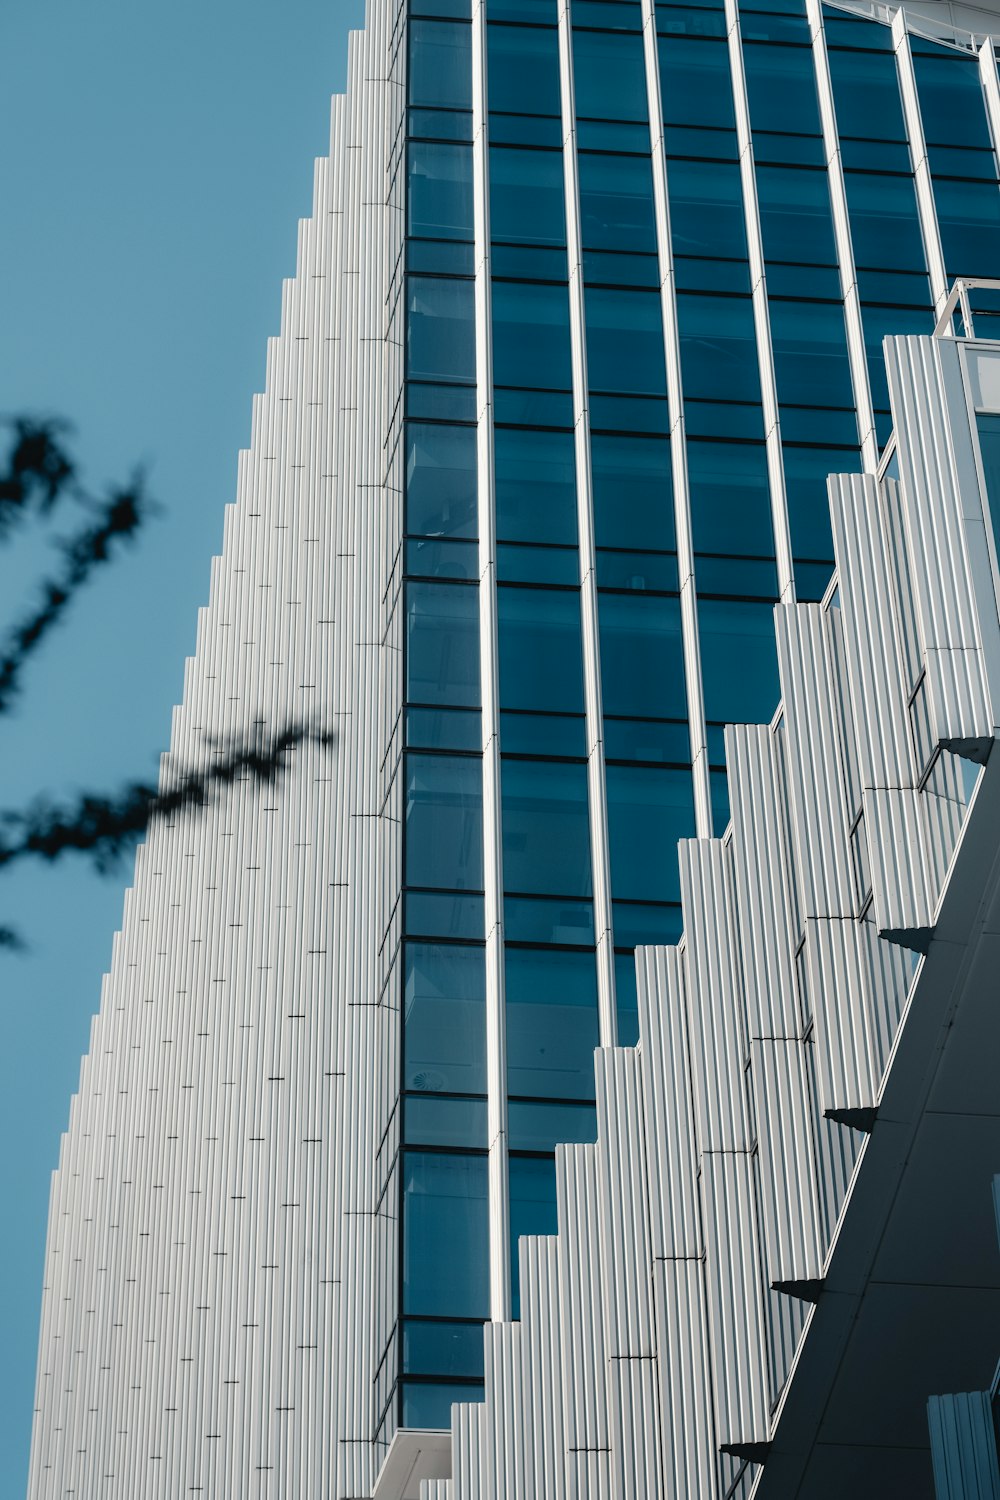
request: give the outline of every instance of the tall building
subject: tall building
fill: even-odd
[[[960,913],[988,886],[982,849],[959,884],[962,852],[988,842],[989,772],[969,797],[993,736],[995,604],[981,480],[994,474],[988,415],[981,457],[959,416],[994,399],[968,383],[999,292],[964,283],[1000,275],[1000,92],[989,10],[928,0],[909,9],[782,0],[752,5],[550,0],[375,0],[358,35],[281,318],[161,776],[210,765],[227,744],[305,724],[333,734],[333,746],[303,739],[277,784],[236,783],[207,808],[152,827],[142,848],[52,1188],[30,1496],[327,1497],[577,1495],[887,1494],[902,1462],[907,1494],[932,1494],[929,1440],[860,1438],[814,1460],[808,1403],[847,1332],[832,1315],[869,1284],[829,1280],[859,1184],[876,1175],[889,1089],[948,898]]]

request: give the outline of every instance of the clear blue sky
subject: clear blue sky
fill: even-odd
[[[97,581],[31,668],[17,713],[0,720],[0,809],[16,806],[37,792],[112,787],[123,778],[154,776],[207,590],[211,555],[220,545],[224,504],[234,496],[237,450],[248,442],[251,394],[262,386],[266,337],[277,331],[282,277],[293,274],[298,219],[310,210],[313,159],[328,149],[329,95],[345,86],[347,29],[363,23],[360,0],[28,0],[3,0],[0,11],[4,83],[0,96],[0,412],[57,413],[74,420],[87,481],[123,478],[140,459],[167,511],[129,556]],[[27,958],[0,955],[0,1243],[0,1500],[22,1500],[26,1476],[49,1181],[118,921],[128,870],[104,880],[79,863],[0,876],[0,921],[15,921],[32,946]],[[18,612],[45,557],[31,538],[0,556],[0,626]]]

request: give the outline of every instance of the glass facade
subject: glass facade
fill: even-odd
[[[402,715],[394,777],[402,827],[402,922],[386,981],[399,1006],[398,1097],[383,1145],[385,1200],[399,1236],[376,1395],[376,1425],[448,1426],[450,1405],[482,1388],[482,1320],[518,1309],[517,1236],[555,1231],[555,1143],[595,1140],[593,1048],[637,1040],[633,949],[677,939],[680,928],[676,840],[722,832],[727,820],[723,724],[768,721],[779,699],[772,616],[777,600],[822,598],[833,566],[825,476],[875,464],[890,424],[880,342],[886,333],[930,332],[944,289],[932,282],[939,243],[947,275],[994,275],[1000,262],[1000,185],[976,55],[912,36],[901,58],[885,25],[824,5],[820,33],[796,0],[735,6],[657,3],[651,29],[637,0],[575,0],[569,17],[548,0],[491,0],[473,17],[466,0],[412,0],[397,41],[408,106],[391,173],[404,231],[389,326],[403,358],[403,399],[391,423],[389,463],[403,497],[399,585]],[[926,159],[899,85],[903,66],[913,66]],[[920,207],[916,174],[929,170],[937,216]],[[509,1202],[509,1233],[490,1212],[498,1189]]]

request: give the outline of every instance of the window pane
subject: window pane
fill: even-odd
[[[578,157],[583,244],[584,248],[594,250],[656,251],[656,241],[652,199],[652,183],[649,159],[607,155],[582,151]]]
[[[772,605],[701,598],[698,605],[699,631],[706,718],[720,723],[769,723],[780,700]],[[739,673],[733,671],[733,662],[740,663]]]
[[[662,438],[616,436],[596,434],[591,439],[591,460],[597,547],[673,551],[675,546],[673,497],[669,441]]]
[[[495,473],[498,541],[532,541],[575,545],[577,540],[577,508],[573,438],[570,433],[521,431],[497,427],[495,434]]]
[[[616,998],[619,1046],[633,1046],[639,1041],[637,986],[634,953],[615,953]]]
[[[686,718],[686,702],[679,602],[673,597],[601,593],[599,600],[600,646],[604,713],[629,718]]]
[[[665,372],[661,302],[658,294],[652,293],[591,288],[586,291],[586,336],[589,386],[592,390],[657,395],[665,393]]]
[[[895,307],[862,307],[863,327],[873,404],[876,409],[889,410],[888,384],[882,345],[884,337],[888,335],[931,334],[936,320],[933,309],[919,310]]]
[[[407,279],[407,374],[410,379],[436,380],[450,383],[473,382],[475,377],[474,282],[412,276]]]
[[[793,554],[796,558],[833,559],[833,553],[826,480],[830,474],[856,472],[860,465],[860,454],[855,450],[785,447],[783,455]]]
[[[512,1100],[509,1105],[509,1126],[510,1146],[512,1150],[539,1151],[554,1151],[556,1144],[572,1142],[595,1142],[597,1138],[596,1110],[593,1105]]]
[[[453,1099],[430,1093],[406,1096],[403,1104],[404,1140],[407,1145],[456,1147],[470,1149],[488,1149],[486,1099]],[[432,1080],[424,1086],[433,1088],[433,1069],[424,1077]]]
[[[476,431],[471,427],[454,427],[437,424],[408,423],[406,431],[406,531],[411,535],[475,537],[477,533]]]
[[[405,1089],[423,1092],[486,1093],[485,1020],[485,982],[483,950],[479,947],[407,942],[405,953],[404,1016],[403,1035]]]
[[[691,771],[616,765],[607,766],[608,811],[612,892],[616,900],[676,901],[680,899],[676,845],[679,839],[695,835]]]
[[[454,1403],[483,1401],[483,1383],[423,1382],[404,1380],[402,1388],[402,1426],[406,1428],[451,1430],[451,1408]],[[483,1331],[476,1329],[481,1343]]]
[[[993,149],[987,120],[978,60],[974,57],[964,57],[950,49],[942,48],[935,56],[916,51],[913,60],[925,137],[928,143]]]
[[[766,451],[762,444],[689,440],[687,447],[694,547],[696,551],[770,556],[773,552],[770,496]]]
[[[438,1321],[407,1320],[404,1324],[403,1345],[403,1373],[480,1377],[483,1373],[483,1330],[479,1324]]]
[[[771,299],[770,317],[774,354],[776,383],[779,403],[851,407],[854,401],[842,304],[808,303]]]
[[[759,166],[756,172],[764,252],[767,260],[808,262],[815,264],[836,265],[837,261],[826,172],[773,166]]]
[[[616,35],[574,30],[573,40],[574,90],[577,117],[641,122],[647,120],[645,69],[642,39],[637,35]]]
[[[487,27],[489,106],[490,111],[559,116],[560,111],[559,65],[557,33],[555,29],[530,29],[493,23]]]
[[[586,1100],[595,1098],[594,1049],[599,1045],[595,954],[512,948],[505,949],[506,1013],[509,1093],[518,1096]]]
[[[747,253],[740,172],[737,163],[690,161],[679,159],[670,161],[668,168],[671,232],[675,254],[700,256],[745,257]]]
[[[914,186],[912,177],[846,171],[845,182],[855,260],[859,267],[881,268],[890,266],[899,271],[924,271],[926,267]]]
[[[710,126],[736,129],[727,47],[724,41],[671,36],[657,38],[664,121],[676,123],[687,128]]]
[[[752,306],[749,298],[704,296],[685,294],[677,298],[685,398],[702,398],[718,402],[760,400],[760,391]]]
[[[410,24],[409,103],[414,106],[451,108],[468,110],[472,107],[471,84],[471,27],[466,24],[413,19]]]
[[[458,707],[471,707],[479,705],[479,603],[477,587],[431,583],[409,583],[406,587],[407,619],[407,701]]]
[[[493,241],[507,241],[530,245],[565,245],[565,194],[562,153],[535,150],[530,151],[493,147],[489,159],[490,185],[490,233]]]
[[[819,135],[821,130],[811,48],[748,42],[743,47],[751,125],[754,131],[790,132]]]
[[[996,550],[1000,556],[1000,415],[991,413],[978,413],[976,417],[991,527]]]
[[[436,1154],[409,1150],[404,1153],[403,1250],[403,1304],[405,1313],[459,1317],[488,1317],[488,1276],[487,1157]]]
[[[571,389],[571,375],[567,289],[561,285],[539,285],[494,281],[492,288],[493,323],[493,368],[495,384],[541,388]]]
[[[591,895],[591,869],[586,767],[581,765],[504,759],[502,770],[502,825],[504,880],[505,889],[512,892],[578,896]]]
[[[482,843],[482,790],[480,758],[413,754],[407,754],[407,809],[405,835],[406,884],[450,890],[483,890]]]
[[[854,51],[830,47],[829,58],[838,128],[842,135],[902,142],[907,140],[894,55]]]
[[[473,233],[472,184],[472,152],[469,146],[413,142],[409,148],[408,209],[410,235],[452,239],[470,239]]]
[[[534,588],[502,588],[498,589],[500,700],[502,709],[524,709],[555,713],[582,713],[584,709],[583,663],[582,656],[580,602],[578,590],[546,590]]]
[[[933,185],[942,242],[949,278],[961,275],[992,275],[1000,261],[1000,187],[995,183],[989,183],[936,178]]]

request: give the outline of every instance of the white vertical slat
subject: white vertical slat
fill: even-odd
[[[603,1046],[614,1046],[617,1041],[613,930],[604,737],[590,428],[580,196],[577,165],[571,17],[569,0],[561,0],[559,11],[559,40],[569,293],[569,321],[572,368],[581,615],[588,765],[588,789],[600,1038]]]
[[[472,29],[473,157],[476,329],[480,672],[482,703],[483,780],[483,837],[485,893],[487,1088],[490,1249],[490,1312],[495,1322],[508,1319],[511,1313],[506,1040],[503,927],[503,893],[496,547],[489,202],[489,153],[486,55],[487,35],[485,0],[478,0],[473,9]]]

